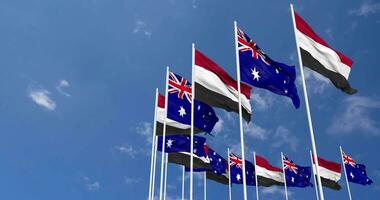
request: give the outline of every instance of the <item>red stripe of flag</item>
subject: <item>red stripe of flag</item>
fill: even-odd
[[[272,166],[267,160],[260,156],[256,155],[256,165],[264,168],[271,171],[282,172],[282,169]]]
[[[316,42],[328,48],[329,48],[337,53],[342,63],[343,63],[350,67],[352,66],[353,62],[352,60],[343,54],[336,50],[330,47],[321,37],[316,34],[312,28],[308,25],[306,21],[301,18],[296,12],[294,12],[295,16],[296,26],[298,30],[312,39]]]
[[[342,164],[338,163],[331,161],[326,160],[319,157],[318,158],[318,164],[319,166],[330,170],[338,173],[341,173],[341,165]],[[314,163],[314,155],[313,157],[313,165]]]
[[[210,71],[215,74],[226,84],[238,90],[237,85],[237,81],[232,78],[232,77],[228,75],[226,71],[214,62],[199,51],[195,48],[195,65],[196,65]],[[251,87],[243,83],[241,83],[241,93],[247,97],[249,100],[250,98],[250,93]]]
[[[158,107],[163,108],[165,108],[165,96],[160,94],[158,96]]]

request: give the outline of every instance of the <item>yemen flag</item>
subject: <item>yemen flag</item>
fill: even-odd
[[[275,185],[284,185],[284,182],[283,173],[282,169],[272,166],[267,160],[260,156],[256,155],[256,164],[255,168],[259,186],[269,187]]]
[[[191,126],[186,124],[185,124],[166,118],[166,135],[191,134],[190,133]],[[158,135],[162,135],[163,131],[163,124],[165,117],[165,96],[164,96],[160,94],[158,96],[157,108],[156,109],[157,114],[156,119],[157,120],[156,127],[156,134]],[[196,133],[200,133],[201,131],[200,129],[194,128],[194,132]]]
[[[228,111],[239,112],[238,99],[238,87],[237,81],[232,78],[223,68],[218,65],[195,48],[195,53],[194,80],[196,89],[195,90],[195,98],[207,104],[224,109]],[[245,84],[241,83],[241,94],[242,112],[243,116],[246,121],[250,121],[251,116],[250,93],[251,87]]]
[[[335,86],[343,91],[348,94],[353,94],[357,92],[357,90],[351,87],[348,81],[349,75],[353,61],[338,51],[335,50],[328,45],[321,37],[317,35],[309,25],[294,11],[294,15],[296,26],[296,30],[295,30],[297,39],[301,54],[303,65],[304,65],[317,72],[330,79]]]
[[[322,184],[322,186],[324,186],[334,190],[339,190],[342,188],[341,187],[338,182],[340,180],[341,176],[341,165],[342,164],[331,161],[326,160],[319,157],[318,158],[318,165],[319,163],[318,170],[319,174],[321,178]],[[316,167],[314,163],[314,158],[313,160],[313,169],[315,172],[316,168]]]

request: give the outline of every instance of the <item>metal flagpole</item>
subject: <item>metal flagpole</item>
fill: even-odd
[[[310,110],[309,105],[308,96],[304,75],[302,60],[296,34],[296,27],[294,13],[293,5],[291,4],[290,4],[293,23],[294,32],[297,50],[299,62],[299,67],[300,67],[304,96],[306,109],[310,134],[311,141],[312,145],[313,154],[315,158],[318,158],[317,153],[316,145],[315,142],[313,128]],[[318,185],[321,200],[324,200],[324,198],[322,186],[318,168],[319,164],[318,163],[318,159],[315,159],[316,170]]]
[[[149,185],[149,195],[148,199],[151,199],[152,195],[152,188],[153,170],[153,166],[155,150],[154,148],[155,144],[156,126],[157,107],[158,95],[158,88],[156,88],[155,100],[154,117],[153,127],[152,140],[151,158],[150,174]]]
[[[165,170],[164,185],[164,194],[163,196],[164,200],[166,200],[166,195],[167,197],[166,193],[167,189],[166,191],[167,187],[167,177],[168,161],[168,153],[164,153],[166,154],[165,157]]]
[[[206,170],[204,173],[204,200],[208,199],[207,198],[207,188],[206,183],[207,185],[207,181],[206,178],[207,180]]]
[[[314,184],[317,200],[319,200],[318,187],[316,180],[316,177],[315,170],[313,162],[312,152],[310,149],[310,157],[312,166],[313,176]]]
[[[341,145],[340,147],[340,151],[341,155],[342,163],[343,166],[346,179],[346,183],[349,197],[350,200],[352,200],[352,198],[349,184],[348,179],[348,178],[345,165],[343,155],[343,151]]]
[[[154,145],[155,143],[154,147],[155,151],[154,149],[154,154],[153,169],[152,185],[152,187],[151,200],[153,200],[154,199],[155,185],[156,168],[157,152],[157,146],[158,136],[155,136]]]
[[[286,177],[284,165],[284,156],[282,151],[281,153],[281,157],[282,165],[283,173],[284,183],[285,195],[285,199],[288,200],[288,195],[287,188]]]
[[[256,191],[256,200],[259,200],[259,196],[258,189],[259,185],[257,175],[256,160],[256,153],[254,150],[253,154],[254,158],[254,162],[255,176]]]
[[[185,178],[185,166],[182,166],[182,200],[184,200],[184,196],[185,188],[184,190]]]
[[[238,91],[239,111],[239,119],[241,147],[242,164],[242,168],[243,172],[242,171],[243,183],[243,192],[244,200],[247,200],[247,192],[246,179],[245,160],[244,140],[243,127],[242,113],[241,100],[241,95],[240,76],[240,65],[238,48],[237,35],[237,23],[238,22],[234,21],[234,33],[235,47],[237,75]]]
[[[164,175],[165,151],[166,130],[166,123],[168,103],[168,81],[169,71],[169,67],[167,67],[166,70],[166,74],[165,93],[165,103],[163,127],[162,143],[161,160],[161,165],[160,184],[160,191],[159,200],[163,200],[162,196],[163,188]]]
[[[194,97],[195,93],[194,76],[195,55],[195,45],[196,44],[192,43],[192,86],[191,105],[191,133],[190,156],[190,192],[190,200],[193,200],[193,160],[194,146],[193,148],[194,138]]]
[[[232,196],[231,185],[231,177],[230,162],[230,151],[228,147],[228,172],[229,184],[228,188],[229,186],[229,200],[232,200]]]

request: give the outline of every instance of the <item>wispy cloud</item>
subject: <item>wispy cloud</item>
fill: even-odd
[[[268,187],[264,188],[261,190],[260,190],[263,195],[280,195],[284,196],[285,195],[285,191],[284,191],[283,187],[273,186],[275,187]],[[294,194],[288,190],[288,196],[292,196]]]
[[[50,96],[49,97],[50,93],[48,90],[41,88],[43,89],[31,89],[29,92],[29,96],[36,104],[45,108],[51,111],[54,111],[56,108],[56,103],[52,100]]]
[[[256,139],[263,140],[267,140],[268,138],[272,138],[273,143],[271,145],[272,147],[277,148],[283,147],[285,145],[291,148],[292,151],[296,151],[298,144],[299,141],[296,136],[293,135],[290,130],[283,126],[279,126],[275,129],[266,129],[256,124],[250,123],[244,125],[244,133],[247,135]]]
[[[224,127],[223,124],[224,126],[224,121],[223,119],[219,117],[219,120],[214,127],[212,131],[213,134],[215,134],[215,136],[219,135],[222,131]]]
[[[92,181],[89,177],[85,176],[84,178],[83,176],[83,180],[85,185],[85,189],[89,191],[96,191],[100,189],[100,183],[97,181]]]
[[[325,33],[331,41],[333,38],[333,32],[332,27],[327,27],[329,28],[326,28],[324,32],[325,32]]]
[[[304,74],[305,78],[307,81],[308,88],[311,93],[316,94],[322,94],[325,92],[326,88],[330,85],[333,87],[330,83],[330,80],[316,72],[313,71],[308,68],[305,67],[304,70]],[[299,77],[300,85],[302,85],[301,80]]]
[[[380,11],[380,3],[373,3],[369,1],[363,1],[359,7],[360,8],[353,9],[349,11],[349,14],[351,14],[359,16],[367,16],[371,14],[374,14]]]
[[[125,183],[128,184],[135,184],[140,183],[142,179],[140,178],[125,177],[124,180]]]
[[[133,31],[134,34],[142,34],[147,37],[148,37],[148,38],[152,36],[152,32],[151,31],[148,27],[147,23],[141,19],[136,19],[135,21],[135,25]]]
[[[264,111],[271,107],[272,107],[274,100],[275,96],[272,94],[267,93],[269,92],[261,92],[255,91],[255,92],[251,94],[251,100],[253,101],[252,105],[254,105],[253,108],[253,110]]]
[[[128,144],[122,144],[124,145],[115,146],[115,149],[119,151],[119,152],[127,155],[132,158],[135,158],[136,154],[138,154],[138,151],[133,148],[134,147]]]
[[[329,133],[338,135],[343,134],[351,133],[357,131],[361,133],[365,133],[373,135],[380,135],[380,127],[379,122],[373,119],[371,115],[376,111],[380,109],[380,100],[376,100],[369,97],[361,96],[350,96],[343,100],[343,106],[336,116],[333,119],[332,123],[328,129]]]
[[[152,127],[152,123],[146,122],[142,122],[136,127],[135,131],[139,134],[145,137],[146,139],[149,143],[150,145],[152,142],[152,136],[153,132]]]
[[[299,141],[298,140],[296,136],[292,135],[290,131],[286,128],[282,126],[278,126],[276,130],[274,136],[274,141],[272,144],[273,147],[277,148],[281,147],[285,145],[290,147],[292,149],[290,150],[296,151],[297,146]]]
[[[198,7],[197,4],[197,0],[192,0],[192,8],[195,9]]]
[[[57,86],[56,87],[57,91],[62,95],[68,97],[72,96],[71,95],[63,90],[65,90],[65,89],[70,87],[70,85],[68,81],[66,80],[60,80]]]
[[[244,133],[248,134],[247,135],[256,139],[265,140],[267,139],[270,133],[269,131],[261,127],[260,126],[253,123],[245,123],[244,126]]]

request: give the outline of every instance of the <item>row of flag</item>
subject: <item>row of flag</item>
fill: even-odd
[[[257,176],[257,182],[259,186],[268,187],[275,185],[283,186],[285,181],[288,187],[305,187],[314,186],[311,182],[312,170],[317,170],[313,159],[311,159],[313,167],[309,166],[301,166],[296,164],[286,156],[282,156],[283,167],[276,167],[270,164],[263,156],[255,155],[254,162],[246,161],[246,176],[247,174],[246,184],[256,186],[255,176]],[[222,156],[216,152],[206,144],[206,138],[199,136],[194,136],[194,172],[207,172],[207,178],[222,184],[228,184],[230,177],[231,183],[238,184],[242,184],[242,159],[230,152],[228,156],[229,162]],[[185,166],[188,172],[190,164],[190,137],[185,135],[174,135],[166,137],[164,150],[168,155],[168,162]],[[322,180],[322,185],[335,190],[340,190],[341,186],[338,182],[341,178],[341,174],[342,168],[340,162],[331,161],[318,157],[319,166],[318,167]],[[373,181],[366,175],[366,165],[357,163],[353,159],[342,151],[342,159],[346,173],[349,182],[365,185],[370,185]],[[158,143],[157,150],[162,151],[162,136],[158,136]]]
[[[219,65],[193,46],[192,82],[168,69],[166,80],[166,91],[164,95],[157,94],[154,138],[157,134],[155,150],[162,151],[161,180],[162,186],[163,155],[167,153],[168,162],[185,166],[192,176],[192,172],[205,172],[208,179],[224,184],[234,183],[246,185],[257,185],[267,187],[274,185],[283,185],[291,187],[304,187],[313,186],[311,181],[312,172],[321,178],[322,185],[334,189],[340,190],[341,164],[323,159],[317,156],[312,128],[305,83],[303,83],[311,137],[312,137],[313,155],[312,167],[299,166],[287,157],[282,155],[283,166],[279,168],[272,165],[264,158],[258,155],[254,155],[254,164],[244,158],[244,145],[241,125],[242,159],[230,152],[227,160],[206,145],[205,137],[191,135],[203,132],[210,134],[219,119],[212,107],[220,108],[226,111],[239,113],[241,124],[242,117],[246,122],[251,122],[252,108],[250,103],[251,87],[263,88],[272,92],[289,98],[296,109],[300,107],[300,100],[295,82],[296,78],[295,66],[285,64],[272,59],[240,28],[235,24],[235,37],[238,77],[236,81]],[[353,62],[346,56],[332,48],[292,9],[292,14],[295,34],[300,61],[307,67],[328,78],[333,84],[337,88],[348,94],[353,94],[358,91],[350,86],[348,79],[351,68]],[[373,183],[366,175],[365,165],[357,164],[348,156],[341,152],[348,181],[365,185]],[[192,199],[192,179],[191,177],[190,190],[190,199]],[[320,186],[320,192],[323,200],[323,193]],[[301,68],[301,74],[304,82],[303,72]]]
[[[239,28],[237,28],[237,36],[240,66],[241,81],[245,82],[240,84],[241,88],[241,103],[243,114],[243,118],[247,121],[251,121],[252,109],[250,104],[251,86],[267,89],[273,93],[289,97],[296,108],[300,107],[300,101],[295,83],[296,77],[295,67],[287,65],[283,63],[275,61],[265,54],[251,38]],[[195,63],[194,68],[195,107],[201,109],[196,109],[194,115],[196,132],[200,132],[204,131],[209,133],[218,120],[211,106],[221,108],[227,111],[238,112],[239,108],[238,103],[238,83],[220,66],[197,49],[195,49],[194,58]],[[310,26],[295,12],[297,29],[296,34],[300,42],[300,48],[302,55],[302,62],[308,67],[330,79],[333,84],[338,88],[350,94],[354,94],[357,90],[352,88],[348,82],[348,78],[352,63],[350,59],[332,48],[312,30]],[[169,72],[168,109],[167,113],[168,121],[166,122],[168,127],[167,134],[177,133],[189,133],[190,129],[191,93],[192,87],[191,83],[183,77],[173,72]],[[164,97],[160,94],[158,106],[158,131],[162,134],[162,126],[164,118]],[[203,113],[212,113],[204,116]]]

